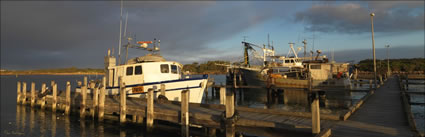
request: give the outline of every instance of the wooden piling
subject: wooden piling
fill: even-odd
[[[226,99],[226,88],[227,87],[224,86],[220,87],[220,103],[221,105],[225,105],[226,101],[225,103]]]
[[[320,116],[319,99],[317,98],[317,94],[316,94],[313,100],[311,105],[312,119],[312,132],[313,134],[317,134],[320,133]]]
[[[27,94],[26,96],[27,92],[27,83],[26,82],[22,82],[22,89],[21,93],[22,91],[21,98],[21,104],[25,105],[26,103],[26,98]]]
[[[98,120],[101,121],[103,121],[104,115],[104,107],[105,99],[106,83],[106,77],[103,77],[102,80],[102,86],[100,91],[99,100],[98,116]]]
[[[234,91],[231,91],[226,94],[226,102],[225,106],[226,110],[226,114],[225,115],[226,119],[229,119],[233,117],[234,115],[235,110],[234,97]],[[231,122],[229,122],[227,126],[226,124],[226,137],[234,137],[235,133],[235,123]]]
[[[146,127],[148,132],[151,132],[153,130],[154,114],[154,98],[153,94],[154,90],[151,88],[149,89],[148,90],[147,104],[146,119]]]
[[[42,97],[41,98],[41,102],[40,106],[41,104],[41,109],[44,110],[45,106],[45,101],[46,103],[45,96],[44,96]],[[46,91],[46,84],[44,83],[42,83],[41,90],[41,92],[39,93],[44,94]]]
[[[120,123],[125,123],[126,121],[126,97],[125,84],[122,79],[122,77],[119,77],[120,89]]]
[[[65,113],[67,115],[69,115],[70,110],[71,106],[71,86],[69,81],[67,81],[66,84],[66,94],[65,92],[66,96],[65,94],[66,98]]]
[[[382,75],[379,75],[380,85],[383,85],[384,84],[383,77]]]
[[[94,119],[96,115],[96,111],[98,110],[98,101],[99,93],[98,95],[99,87],[93,87],[92,90],[92,101],[93,101],[92,105],[92,109],[90,109],[91,115],[93,119]]]
[[[36,100],[35,95],[35,84],[33,81],[31,84],[31,107],[34,107],[35,105],[35,98]]]
[[[83,78],[84,82],[83,85],[87,87],[88,81],[87,76],[84,76],[84,80]]]
[[[56,113],[57,99],[57,84],[55,83],[53,83],[52,90],[52,112],[55,113]]]
[[[85,118],[86,103],[87,93],[87,87],[86,85],[82,85],[80,94],[81,98],[80,109],[80,118],[83,118],[81,119]]]
[[[183,90],[181,93],[181,136],[184,137],[189,137],[189,105],[189,90]]]
[[[161,84],[160,87],[160,91],[161,95],[166,96],[165,89],[165,84]]]
[[[17,104],[20,104],[21,92],[21,83],[19,80],[17,83]]]
[[[369,87],[371,91],[372,89],[372,80],[369,80]]]

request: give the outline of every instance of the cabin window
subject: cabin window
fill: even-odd
[[[126,71],[126,75],[129,76],[129,75],[133,75],[133,67],[131,66],[132,67],[127,67]]]
[[[168,64],[162,64],[160,65],[161,73],[169,73],[169,68]]]
[[[321,65],[311,65],[311,67],[310,65],[311,69],[321,69]]]
[[[178,73],[177,66],[175,65],[171,65],[171,73],[176,74]]]
[[[135,66],[135,75],[139,75],[142,74],[142,66]]]
[[[285,60],[285,63],[290,63],[290,61],[289,60]]]

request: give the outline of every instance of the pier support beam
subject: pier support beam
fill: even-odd
[[[95,117],[97,112],[96,112],[98,109],[98,101],[99,93],[98,95],[99,87],[94,86],[92,89],[92,94],[93,98],[92,96],[93,101],[92,99],[93,103],[92,104],[91,115],[94,120]]]
[[[67,115],[69,115],[71,107],[71,86],[69,81],[67,81],[66,84],[66,94],[65,92],[66,96],[65,94],[66,98],[65,113]]]
[[[189,111],[189,90],[183,90],[181,93],[181,127],[181,136],[184,137],[189,137]]]
[[[312,118],[312,133],[315,134],[316,134],[320,133],[320,114],[319,101],[318,96],[317,94],[313,94],[313,98],[311,106]]]
[[[235,92],[233,91],[229,91],[231,92],[227,92],[226,97],[226,105],[225,103],[226,109],[226,113],[225,115],[226,119],[231,119],[234,115],[235,111],[234,96]],[[231,122],[226,122],[226,137],[234,137],[235,133],[235,123]]]
[[[161,95],[166,96],[165,89],[165,84],[161,84],[160,87],[160,91]]]
[[[26,104],[26,100],[27,94],[26,96],[27,92],[27,83],[26,82],[22,82],[22,89],[21,100],[21,104],[25,105]]]
[[[46,103],[45,96],[44,96],[42,97],[41,98],[41,102],[40,106],[41,104],[41,109],[44,110],[45,106],[45,101]],[[44,83],[42,83],[41,90],[40,94],[41,93],[42,96],[46,91],[46,84]]]
[[[81,94],[80,92],[81,97],[80,110],[80,118],[83,118],[81,119],[85,118],[86,103],[87,93],[87,86],[85,85],[84,84],[81,88]]]
[[[120,87],[120,123],[122,124],[126,122],[126,97],[125,84],[122,79],[122,77],[119,77]]]
[[[17,104],[20,104],[21,92],[21,83],[19,80],[17,83]]]
[[[106,77],[103,77],[102,80],[102,84],[99,97],[99,101],[98,116],[98,121],[103,121],[104,115],[104,106],[105,100],[106,84]]]
[[[34,107],[35,105],[35,99],[36,101],[35,94],[35,83],[33,82],[31,82],[31,107]]]
[[[56,113],[57,99],[57,84],[53,82],[52,91],[53,92],[52,95],[52,112],[55,113]]]
[[[371,91],[373,87],[372,84],[372,80],[369,80],[369,87]]]
[[[146,127],[148,132],[151,132],[153,130],[154,114],[154,93],[153,93],[154,91],[151,87],[149,90],[148,88],[147,100],[146,121]]]
[[[225,105],[226,101],[226,88],[227,87],[224,86],[220,87],[220,103],[221,105]]]

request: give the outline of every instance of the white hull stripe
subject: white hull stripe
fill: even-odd
[[[201,86],[196,86],[192,87],[187,87],[181,88],[167,89],[164,91],[173,91],[177,90],[192,89],[201,88]],[[133,93],[131,94],[127,93],[127,95],[132,95],[141,94],[145,94],[149,92],[145,92],[143,93]],[[161,91],[154,91],[154,93],[159,92]]]
[[[171,80],[167,81],[153,82],[140,84],[126,85],[126,87],[134,87],[141,86],[154,85],[158,84],[171,83],[176,82],[189,81],[196,80],[207,79],[208,77],[208,75],[204,75],[203,77],[199,78],[193,78],[185,79]],[[106,89],[110,89],[119,88],[119,86],[115,87],[106,87]]]

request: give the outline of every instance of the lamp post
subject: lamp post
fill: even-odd
[[[388,45],[384,46],[388,49],[386,51],[388,52],[386,53],[387,59],[387,76],[390,76],[391,72],[390,71],[389,58],[389,49],[390,45]]]
[[[371,18],[371,24],[372,40],[373,56],[374,73],[374,80],[375,88],[377,88],[377,78],[376,63],[375,48],[374,34],[373,19],[373,17],[376,15],[373,13],[370,14]]]

